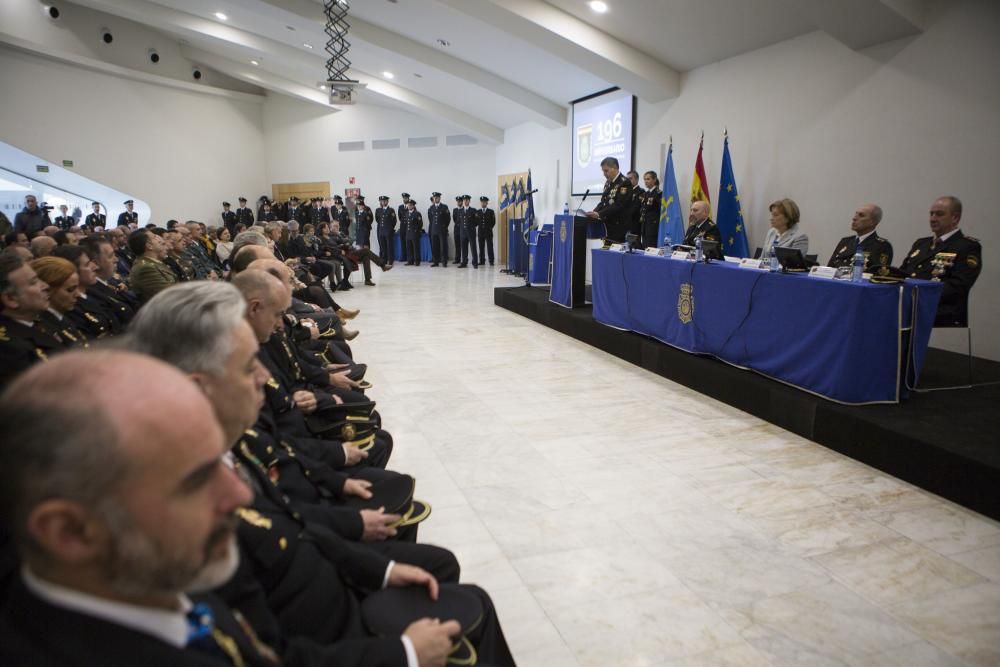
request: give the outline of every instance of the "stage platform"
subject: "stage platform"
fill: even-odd
[[[566,309],[548,302],[548,287],[495,288],[495,304],[662,376],[992,518],[1000,521],[1000,385],[931,393],[916,393],[899,405],[844,406],[785,385],[755,373],[736,368],[715,359],[690,354],[638,334],[620,331],[594,321],[591,307]],[[929,348],[920,386],[939,386],[965,383],[968,379],[968,361],[965,355]],[[1000,363],[976,358],[973,367],[973,382],[1000,381]]]

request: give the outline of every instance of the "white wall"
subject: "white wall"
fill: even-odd
[[[825,262],[839,239],[849,234],[850,215],[862,203],[877,202],[886,213],[878,232],[893,242],[897,265],[917,237],[928,235],[927,208],[937,196],[954,193],[966,206],[961,228],[984,243],[984,269],[971,297],[975,353],[1000,360],[1000,338],[991,334],[1000,326],[996,295],[1000,286],[1000,264],[992,250],[1000,246],[1000,229],[994,219],[1000,139],[1000,4],[988,2],[958,2],[940,6],[927,30],[919,36],[856,53],[820,31],[693,71],[684,76],[679,98],[656,106],[639,101],[636,169],[662,172],[661,145],[673,134],[675,165],[682,194],[689,192],[699,133],[705,131],[705,162],[713,203],[717,197],[724,128],[728,127],[735,172],[753,247],[760,244],[767,230],[767,203],[783,196],[794,198],[802,209],[802,224],[810,239],[810,250]],[[497,173],[533,167],[534,185],[542,189],[540,213],[546,217],[559,210],[569,191],[569,130],[545,130],[533,125],[508,130],[506,143],[497,150]],[[960,350],[957,332],[936,333],[932,345]],[[562,163],[559,188],[555,188],[555,160]]]
[[[153,221],[163,224],[168,218],[217,221],[223,199],[265,190],[261,104],[137,82],[64,65],[0,47],[0,90],[4,91],[0,111],[0,140],[60,165],[62,159],[72,159],[77,172],[149,203]],[[51,102],[54,93],[65,97],[66,103]]]
[[[453,207],[455,195],[468,194],[477,199],[482,193],[494,199],[496,190],[495,147],[487,144],[445,147],[445,136],[464,133],[459,129],[427,120],[414,114],[363,102],[333,114],[319,107],[285,97],[269,96],[264,105],[264,129],[268,183],[330,181],[332,193],[343,194],[344,188],[359,187],[369,206],[378,206],[377,197],[382,194],[390,196],[393,206],[401,203],[400,192],[409,192],[416,200],[421,211],[426,211],[431,191],[443,192],[442,201]],[[437,136],[439,145],[432,148],[407,148],[407,137]],[[400,139],[402,148],[372,151],[371,139],[395,139]],[[340,141],[366,141],[365,150],[356,152],[338,152]],[[349,185],[350,176],[356,177],[356,185]]]

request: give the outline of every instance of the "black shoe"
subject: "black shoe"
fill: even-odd
[[[406,262],[405,266],[413,266],[413,262]]]
[[[373,281],[369,280],[365,280],[364,285],[369,286],[374,286],[376,285]]]
[[[446,263],[445,262],[442,266],[445,268],[447,268],[448,264]]]
[[[432,269],[434,267],[438,267],[440,266],[439,263],[432,263],[431,265]]]
[[[489,264],[491,267],[494,266],[494,262],[491,261]]]

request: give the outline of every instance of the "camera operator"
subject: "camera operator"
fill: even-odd
[[[35,195],[30,194],[25,197],[25,208],[16,215],[14,223],[14,231],[25,233],[30,239],[42,232],[44,228],[53,224],[49,218],[48,211],[52,210],[52,206],[47,206],[44,202],[39,207]]]

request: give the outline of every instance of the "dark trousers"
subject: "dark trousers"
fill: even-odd
[[[420,236],[413,237],[408,235],[406,242],[409,261],[412,261],[415,265],[419,266],[421,257],[420,248]]]
[[[485,264],[488,252],[489,265],[493,265],[495,260],[494,254],[493,235],[493,229],[486,230],[482,228],[479,233],[478,243],[479,251],[479,259],[481,263]]]
[[[431,243],[432,247],[433,263],[442,263],[447,267],[449,250],[448,243],[448,232],[446,227],[443,231],[438,231],[431,235]]]
[[[400,243],[400,256],[396,259],[399,261],[404,262],[408,261],[408,253],[407,240],[405,231],[400,231],[399,235]]]
[[[390,235],[380,234],[378,236],[379,250],[379,256],[382,261],[390,264],[393,263],[393,237]]]
[[[359,261],[362,265],[364,277],[366,281],[370,281],[372,276],[371,269],[371,262],[380,268],[384,270],[386,263],[383,259],[371,251],[368,247],[360,249],[357,254]]]
[[[477,236],[475,227],[464,229],[461,238],[461,262],[464,266],[468,264],[468,257],[471,249],[472,260],[473,266],[478,266],[479,262],[477,243]]]
[[[642,231],[642,242],[645,248],[658,247],[663,240],[658,238],[659,228],[659,221],[648,223],[644,223]]]
[[[368,227],[360,227],[358,231],[357,245],[363,247],[370,247],[371,245],[370,238],[371,240],[371,229]]]
[[[455,252],[454,259],[455,264],[461,262],[461,248],[462,224],[456,222],[453,232]]]

